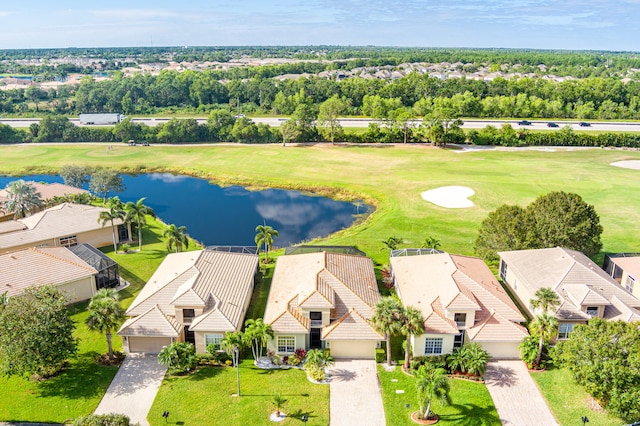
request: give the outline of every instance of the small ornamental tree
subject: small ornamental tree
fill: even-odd
[[[0,370],[3,374],[20,376],[27,375],[36,375],[44,378],[52,376],[62,368],[66,360],[76,354],[78,349],[77,339],[73,335],[76,326],[68,316],[65,295],[52,286],[30,287],[22,295],[9,298],[7,302],[0,310]]]
[[[89,316],[87,320],[88,329],[100,332],[105,334],[108,347],[108,356],[109,360],[113,360],[112,333],[115,330],[121,325],[125,318],[125,311],[119,302],[119,295],[115,289],[107,288],[103,288],[96,293],[92,298],[88,306]]]
[[[256,319],[248,319],[245,323],[245,331],[243,337],[245,344],[251,346],[253,356],[256,361],[262,357],[263,349],[267,344],[269,340],[275,336],[271,325],[267,324],[260,318]]]
[[[167,346],[164,346],[158,355],[158,363],[166,366],[172,371],[180,373],[187,372],[192,369],[193,369],[196,364],[196,357],[195,348],[192,343],[180,342],[174,342]]]
[[[415,374],[416,381],[415,385],[420,410],[420,415],[424,420],[430,417],[432,402],[434,399],[444,406],[450,403],[449,393],[450,389],[445,369],[439,368],[435,368],[429,365],[421,365]]]

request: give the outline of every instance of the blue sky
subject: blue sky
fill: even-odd
[[[72,0],[31,0],[0,3],[0,48],[147,46],[208,45],[363,45],[441,47],[493,47],[640,51],[640,0],[393,0],[275,0],[187,0],[182,2],[162,0],[110,0],[101,2]]]

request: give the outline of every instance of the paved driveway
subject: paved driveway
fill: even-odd
[[[488,362],[485,377],[485,382],[503,425],[516,426],[553,426],[558,424],[548,407],[537,386],[531,377],[524,363],[519,360],[500,360]]]
[[[146,418],[166,372],[166,367],[158,364],[156,355],[128,354],[100,403],[94,414],[119,413],[127,415],[133,423],[138,423],[142,426],[149,426]]]
[[[328,371],[330,379],[330,426],[352,426],[356,425],[379,426],[385,426],[385,419],[380,386],[377,374],[376,362],[372,360],[355,360],[337,359],[333,367]]]

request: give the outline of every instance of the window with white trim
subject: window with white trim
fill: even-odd
[[[210,344],[216,345],[215,346],[215,350],[219,350],[221,348],[220,343],[223,337],[223,334],[205,334],[205,348],[208,348]]]
[[[596,306],[587,306],[585,312],[586,314],[592,317],[597,317],[599,313],[599,308]]]
[[[559,339],[566,339],[568,338],[570,333],[572,332],[575,325],[576,324],[570,323],[560,323],[559,327],[558,338]]]
[[[295,336],[277,336],[277,349],[279,353],[291,353],[295,352]]]
[[[64,237],[60,238],[59,242],[61,247],[70,247],[77,246],[77,237],[78,236],[74,235],[72,236]]]
[[[439,355],[443,353],[443,338],[426,338],[425,341],[425,352],[424,350],[425,355]]]
[[[627,280],[626,278],[625,287],[628,292],[633,293],[634,286],[635,280],[631,275],[627,275]]]

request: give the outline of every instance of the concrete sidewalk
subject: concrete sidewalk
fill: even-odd
[[[328,372],[330,379],[330,426],[352,426],[356,425],[377,426],[386,426],[380,386],[377,374],[376,362],[372,360],[355,360],[337,359],[335,365]]]
[[[138,423],[142,426],[149,426],[146,418],[161,384],[167,369],[166,366],[158,364],[156,355],[128,354],[96,410],[94,414],[119,413],[127,415],[133,423]]]
[[[519,360],[498,360],[489,362],[484,377],[487,388],[492,398],[497,411],[503,425],[516,426],[554,426],[558,425],[545,400],[542,396],[536,384],[530,375],[525,364]]]

